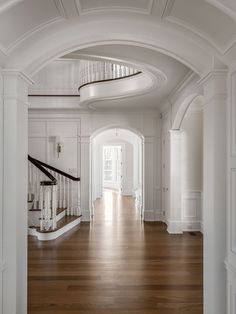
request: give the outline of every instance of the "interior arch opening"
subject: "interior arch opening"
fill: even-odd
[[[135,216],[140,218],[143,217],[143,201],[144,197],[143,176],[143,151],[142,138],[132,131],[122,128],[111,128],[101,132],[92,138],[91,147],[91,209],[92,215],[96,220],[96,217],[103,207],[105,218],[109,217],[111,219],[113,215],[121,215],[122,208],[121,204],[125,203],[129,205],[127,210],[131,210]]]

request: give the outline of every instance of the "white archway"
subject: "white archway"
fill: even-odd
[[[194,101],[198,99],[200,97],[202,97],[203,96],[196,93],[195,93],[188,96],[187,96],[180,106],[175,116],[172,127],[172,130],[179,130],[181,127],[182,122],[185,116],[188,109]]]
[[[108,125],[110,126],[103,127],[93,132],[90,138],[90,197],[90,208],[91,216],[95,215],[94,214],[94,208],[93,204],[97,196],[102,197],[102,166],[102,157],[100,156],[102,153],[100,145],[97,145],[97,140],[103,138],[102,144],[106,143],[107,144],[112,143],[116,145],[122,145],[123,149],[124,149],[126,145],[125,142],[130,142],[132,149],[132,159],[131,164],[135,165],[135,169],[133,170],[137,172],[136,177],[137,184],[135,187],[135,192],[133,189],[134,185],[133,185],[131,194],[130,188],[128,194],[134,196],[134,191],[135,193],[136,203],[142,219],[144,218],[144,214],[145,208],[144,209],[145,192],[144,188],[145,178],[144,155],[144,136],[138,130],[128,127],[119,125]],[[111,131],[115,131],[117,139],[112,136]],[[96,186],[99,180],[99,188]],[[123,178],[128,179],[122,174]],[[120,136],[119,133],[125,133]],[[123,165],[125,160],[122,160]],[[105,137],[105,143],[104,140],[104,135]],[[99,170],[96,169],[99,167]],[[97,188],[99,192],[98,194]]]
[[[117,17],[111,20],[104,17],[101,24],[100,17],[94,16],[92,20],[90,18],[89,23],[81,23],[60,26],[50,25],[46,28],[26,39],[7,57],[5,64],[5,68],[16,68],[32,76],[50,62],[55,59],[73,51],[90,47],[108,44],[127,44],[157,51],[174,58],[190,68],[201,76],[207,72],[210,67],[213,54],[219,55],[208,42],[201,43],[201,45],[196,44],[190,37],[183,36],[181,32],[175,28],[170,29],[160,25],[155,25],[146,20],[142,23],[138,20],[129,18]],[[109,28],[109,34],[106,32]]]

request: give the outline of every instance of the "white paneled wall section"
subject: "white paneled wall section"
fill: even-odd
[[[137,112],[92,112],[60,112],[51,114],[47,112],[31,110],[29,114],[29,153],[33,156],[73,175],[81,177],[81,208],[83,217],[82,219],[87,221],[90,220],[92,211],[91,194],[91,164],[90,160],[91,152],[91,138],[105,130],[113,128],[123,128],[134,132],[143,138],[145,167],[144,178],[145,191],[144,208],[144,218],[147,220],[158,220],[161,216],[161,180],[160,176],[161,170],[161,121],[160,116],[157,111]],[[62,143],[62,152],[58,158],[56,151],[56,142],[59,138]],[[141,178],[133,178],[137,182]]]

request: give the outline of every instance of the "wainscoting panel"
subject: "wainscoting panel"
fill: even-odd
[[[183,231],[202,231],[202,221],[201,223],[202,217],[202,192],[200,191],[185,191],[182,195],[182,227]]]

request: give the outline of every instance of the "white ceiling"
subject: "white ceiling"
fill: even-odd
[[[188,67],[175,59],[180,60],[195,70],[200,69],[198,73],[204,74],[205,64],[211,65],[211,59],[213,55],[226,64],[232,63],[236,58],[236,0],[231,0],[0,0],[0,66],[25,70],[29,74],[34,73],[47,62],[60,55],[61,56],[72,50],[73,44],[77,48],[81,39],[88,38],[94,43],[97,37],[105,34],[108,41],[115,41],[110,45],[103,46],[99,44],[96,48],[80,49],[77,54],[103,56],[132,64],[151,71],[160,70],[166,74],[167,82],[158,92],[154,91],[144,96],[135,97],[110,102],[97,103],[97,108],[120,107],[140,108],[145,103],[145,107],[157,108],[173,91],[183,80],[189,72]],[[47,93],[62,92],[76,94],[78,77],[76,60],[62,61],[54,61],[35,76],[37,85],[30,91],[36,93],[40,91]],[[141,47],[142,41],[155,42],[155,49]],[[127,45],[117,43],[114,37],[120,37],[123,41],[127,41]],[[133,43],[138,42],[137,46],[130,46],[132,33],[134,34]],[[187,54],[192,56],[187,61]],[[44,61],[39,60],[43,55]],[[139,34],[141,39],[138,43]],[[75,58],[70,55],[66,57]],[[111,24],[111,28],[106,26]]]
[[[124,13],[140,13],[140,19],[148,19],[152,20],[156,23],[167,23],[173,26],[182,28],[208,41],[220,51],[224,51],[230,48],[232,44],[236,41],[235,31],[236,27],[236,0],[0,0],[0,46],[3,54],[7,55],[15,49],[27,39],[46,28],[50,28],[55,23],[70,23],[74,20],[82,21],[82,17],[87,18],[96,14],[116,12],[125,18]]]

